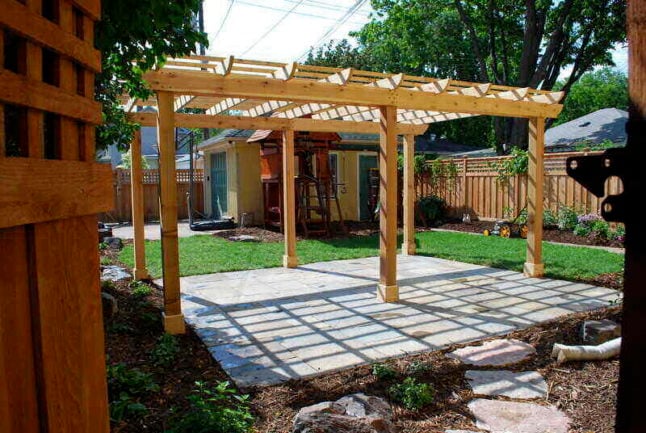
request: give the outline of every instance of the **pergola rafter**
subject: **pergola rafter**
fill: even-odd
[[[528,209],[529,234],[525,272],[532,276],[542,276],[543,270],[540,244],[542,236],[541,218],[544,129],[545,119],[555,117],[560,113],[562,93],[481,83],[319,66],[218,57],[195,56],[183,59],[171,59],[161,67],[144,75],[157,96],[146,101],[123,101],[130,106],[157,106],[158,113],[146,112],[130,113],[131,119],[147,126],[157,125],[159,133],[161,177],[162,241],[164,254],[165,325],[168,332],[182,332],[176,250],[177,246],[176,215],[171,216],[176,202],[173,167],[174,148],[170,131],[173,127],[228,128],[283,131],[283,185],[285,198],[285,253],[282,261],[286,267],[297,267],[295,240],[293,154],[295,131],[378,133],[380,137],[380,283],[377,291],[379,298],[387,302],[396,302],[399,296],[396,278],[397,198],[397,135],[404,135],[404,254],[415,253],[413,157],[415,135],[421,135],[431,123],[481,115],[526,118],[530,120],[529,204]],[[203,108],[206,114],[175,113],[184,108]],[[145,270],[145,263],[135,265]],[[133,171],[140,169],[133,164]]]

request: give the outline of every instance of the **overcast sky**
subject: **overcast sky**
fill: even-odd
[[[302,60],[311,46],[317,47],[332,39],[340,40],[347,36],[350,31],[359,29],[369,21],[369,15],[372,10],[368,0],[205,0],[205,30],[209,34],[210,46],[207,54],[219,56],[233,55],[240,58],[289,62]],[[627,50],[621,46],[612,53],[617,67],[623,71],[627,71]],[[564,70],[564,76],[570,71]]]

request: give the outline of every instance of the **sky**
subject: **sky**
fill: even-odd
[[[205,30],[209,35],[210,45],[206,54],[217,56],[226,56],[233,55],[238,58],[287,62],[300,61],[304,60],[311,46],[317,47],[326,43],[331,39],[339,40],[347,37],[350,31],[359,29],[369,21],[369,16],[372,11],[369,0],[204,0]],[[619,45],[613,51],[613,57],[618,69],[627,72],[627,48]],[[566,77],[570,70],[565,68],[560,77]]]

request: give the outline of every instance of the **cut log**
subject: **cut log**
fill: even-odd
[[[558,363],[573,361],[598,360],[609,359],[619,355],[621,343],[621,338],[617,338],[597,346],[571,346],[555,343],[553,347],[552,357],[557,359]]]

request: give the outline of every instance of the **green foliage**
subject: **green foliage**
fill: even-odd
[[[172,365],[180,351],[180,348],[176,337],[169,334],[163,334],[159,338],[155,347],[152,351],[151,356],[154,365],[166,368]]]
[[[209,389],[203,382],[196,382],[197,387],[193,394],[187,397],[190,404],[190,408],[177,413],[176,417],[171,422],[171,428],[165,433],[245,433],[251,431],[254,419],[249,409],[248,401],[249,397],[245,395],[237,395],[234,389],[229,388],[229,382],[221,382],[215,388]]]
[[[544,209],[543,214],[543,227],[549,229],[555,228],[558,227],[558,220],[557,213],[553,211],[550,209]]]
[[[557,212],[557,226],[559,230],[565,230],[569,231],[574,229],[578,222],[578,215],[576,211],[572,208],[564,205],[559,205]]]
[[[427,171],[428,168],[426,164],[428,160],[427,155],[422,153],[418,153],[413,156],[414,171],[415,175],[420,175]],[[404,167],[404,158],[402,153],[399,152],[397,162],[398,171],[402,172]]]
[[[101,290],[104,291],[109,290],[113,290],[115,289],[115,285],[113,281],[109,280],[103,280],[105,281],[101,281]]]
[[[107,332],[113,334],[128,334],[134,331],[134,330],[131,326],[126,323],[114,321],[112,321],[108,326],[107,328]]]
[[[142,299],[148,296],[152,293],[152,288],[147,284],[141,281],[133,280],[129,285],[132,292],[131,293],[132,296],[137,299]]]
[[[621,242],[624,242],[625,238],[625,226],[622,224],[618,224],[614,231],[612,233],[612,239],[617,240]]]
[[[607,240],[612,238],[609,224],[597,214],[587,214],[583,215],[580,215],[577,220],[577,225],[575,226],[573,231],[576,236],[586,236],[601,240]]]
[[[599,143],[582,142],[574,145],[574,150],[579,152],[586,151],[601,151],[616,147],[619,144],[606,139]]]
[[[600,109],[607,108],[616,108],[624,110],[628,109],[629,100],[627,76],[623,72],[607,67],[584,74],[571,88],[565,101],[563,110],[553,125],[558,125],[564,123]],[[560,88],[565,84],[562,82],[556,84],[556,88]]]
[[[388,365],[383,363],[375,363],[372,367],[372,373],[377,379],[381,380],[385,380],[385,381],[394,379],[398,375],[395,369]]]
[[[412,411],[416,411],[429,404],[433,401],[434,391],[430,385],[425,383],[418,383],[416,379],[408,376],[402,383],[393,385],[389,388],[389,392],[393,401],[397,402],[407,409]]]
[[[207,38],[196,29],[194,24],[201,0],[143,0],[135,2],[128,0],[112,0],[102,2],[102,20],[98,22],[96,29],[96,46],[102,53],[102,71],[96,78],[96,99],[103,104],[103,116],[104,124],[97,128],[97,148],[104,148],[111,144],[116,144],[121,149],[127,149],[137,126],[128,122],[123,111],[119,109],[119,97],[124,93],[145,99],[151,94],[143,80],[143,74],[157,64],[163,63],[166,56],[179,56],[188,54],[195,49],[197,43],[208,44]]]
[[[123,364],[107,365],[107,370],[108,392],[110,404],[110,416],[115,422],[128,417],[144,413],[148,410],[140,401],[141,397],[149,393],[159,391],[159,387],[154,381],[151,374],[144,373],[136,369],[130,369]]]
[[[587,225],[582,224],[578,224],[573,228],[573,233],[578,236],[585,237],[586,237],[591,233],[591,229],[592,228]]]
[[[406,370],[409,375],[415,376],[422,375],[430,371],[432,367],[430,363],[422,361],[412,361],[408,366]]]
[[[126,169],[130,169],[132,166],[132,160],[131,149],[128,149],[128,151],[122,154],[122,163],[117,167],[119,168]],[[142,157],[141,160],[141,169],[150,169],[150,166],[147,160],[147,159]]]
[[[503,210],[503,215],[506,220],[513,222],[517,224],[527,224],[528,217],[527,208],[523,208],[517,215],[514,207],[505,207]]]
[[[497,177],[498,183],[502,186],[508,185],[509,180],[515,176],[527,174],[528,166],[528,152],[519,148],[513,147],[508,158],[502,158],[494,162],[490,163],[490,167],[494,170],[498,172]]]
[[[100,242],[99,245],[99,250],[106,250],[108,248],[108,244],[105,242]]]
[[[423,197],[419,200],[418,205],[420,211],[424,216],[428,224],[433,224],[438,223],[444,219],[446,212],[446,204],[445,200],[440,197],[433,195]]]
[[[101,265],[106,266],[107,266],[112,264],[112,260],[108,257],[101,257],[100,262]]]

